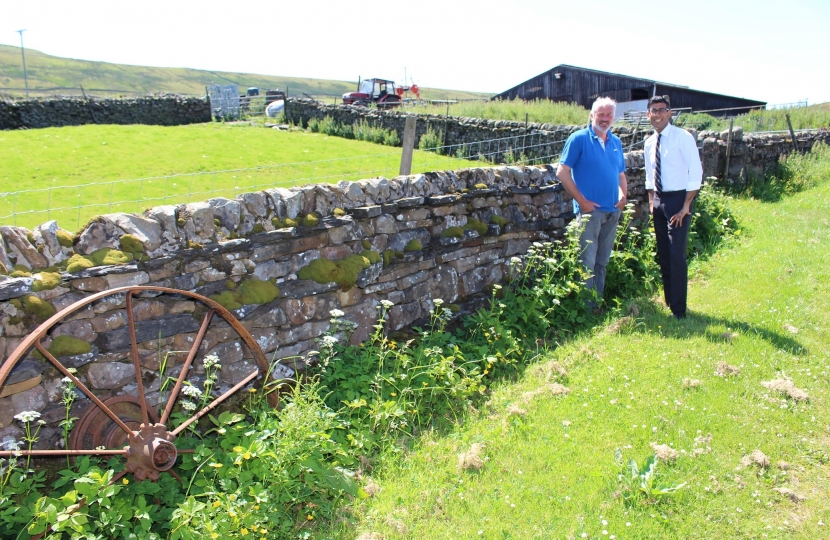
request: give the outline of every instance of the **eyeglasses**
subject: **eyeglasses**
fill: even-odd
[[[667,108],[652,108],[647,111],[651,114],[661,114],[666,113],[671,109]]]

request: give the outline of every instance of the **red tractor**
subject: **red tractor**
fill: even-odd
[[[376,78],[359,81],[357,91],[343,94],[342,98],[344,104],[367,106],[372,103],[376,103],[378,108],[389,108],[401,106],[404,89],[400,87],[396,87],[394,81]]]

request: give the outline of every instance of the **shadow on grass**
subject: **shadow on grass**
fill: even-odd
[[[713,343],[721,343],[729,341],[734,337],[729,334],[733,332],[743,335],[752,335],[759,336],[777,349],[800,356],[809,354],[809,350],[791,336],[754,325],[750,323],[733,318],[718,317],[690,310],[684,320],[676,320],[672,315],[665,312],[661,305],[653,300],[642,300],[637,303],[643,309],[645,317],[644,328],[656,331],[659,325],[661,334],[680,339],[701,335]],[[717,332],[712,329],[718,326],[729,328],[727,332]]]

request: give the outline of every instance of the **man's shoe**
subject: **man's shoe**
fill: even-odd
[[[681,320],[686,318],[686,314],[685,312],[683,313],[673,313],[673,315],[677,320]]]

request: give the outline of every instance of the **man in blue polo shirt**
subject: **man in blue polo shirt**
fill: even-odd
[[[565,144],[560,160],[557,175],[564,188],[574,198],[574,209],[580,226],[584,226],[580,235],[581,261],[590,273],[585,286],[595,289],[599,297],[603,295],[607,266],[613,246],[618,220],[627,201],[627,183],[623,150],[620,139],[609,132],[615,116],[616,101],[608,97],[596,99],[592,107],[589,126],[570,135]]]

